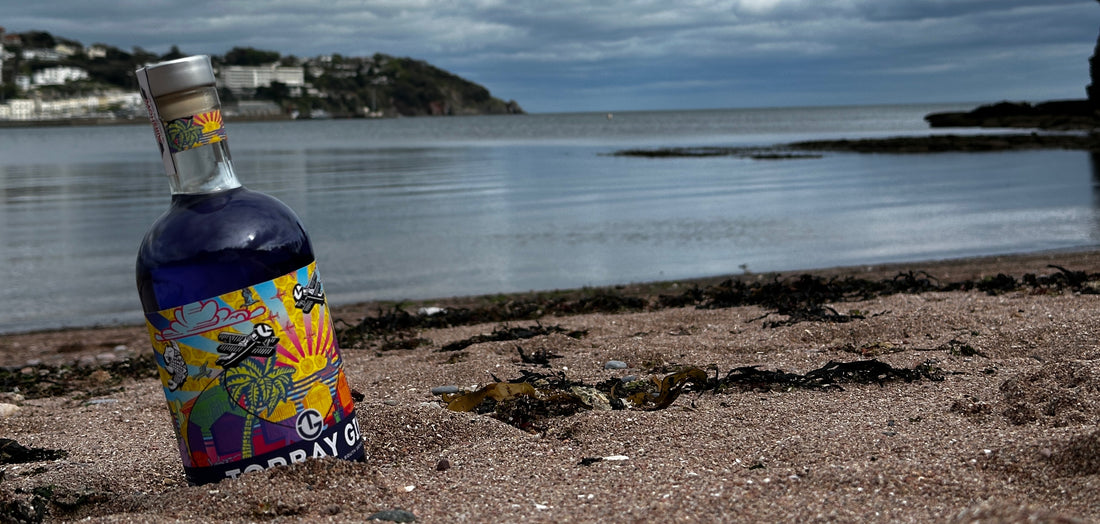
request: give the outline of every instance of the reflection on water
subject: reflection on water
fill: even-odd
[[[1088,152],[1092,175],[1092,186],[1094,198],[1094,205],[1098,208],[1100,208],[1100,152]]]
[[[640,122],[604,139],[586,126],[630,125],[630,115],[617,115],[613,125],[600,115],[557,115],[551,118],[360,121],[246,124],[230,129],[235,164],[246,186],[273,194],[295,208],[311,232],[329,298],[338,303],[372,299],[423,298],[681,278],[749,271],[764,271],[1065,248],[1097,244],[1100,173],[1097,156],[1070,151],[890,156],[833,154],[814,160],[760,161],[730,158],[654,159],[616,157],[605,154],[638,141],[757,143],[780,131],[734,133],[713,114],[675,117],[699,119],[696,127],[646,114],[644,121],[674,134],[666,137],[646,133]],[[0,332],[96,323],[141,322],[133,274],[135,251],[148,225],[168,206],[168,188],[146,126],[112,128],[0,130],[0,271],[9,308],[0,318]],[[892,113],[866,126],[899,128]],[[745,125],[761,114],[739,115]]]

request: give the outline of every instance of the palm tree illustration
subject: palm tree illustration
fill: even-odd
[[[261,362],[254,358],[245,359],[238,365],[227,370],[224,385],[232,400],[245,410],[245,421],[242,433],[242,458],[249,458],[253,455],[252,438],[252,431],[258,417],[267,416],[280,403],[287,399],[288,390],[292,384],[293,367],[276,367],[276,357],[267,357]]]

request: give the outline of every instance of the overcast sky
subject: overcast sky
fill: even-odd
[[[487,87],[496,97],[517,100],[528,112],[557,112],[930,102],[979,102],[1083,98],[1089,63],[1100,27],[1100,3],[1094,0],[657,0],[189,0],[0,0],[0,24],[9,32],[41,30],[89,44],[104,43],[128,50],[136,46],[162,54],[175,44],[186,54],[223,54],[237,45],[306,57],[334,53],[365,57],[376,52],[421,59]]]

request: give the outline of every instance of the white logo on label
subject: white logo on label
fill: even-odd
[[[296,429],[299,436],[303,439],[312,441],[318,437],[324,428],[324,421],[320,412],[314,409],[307,409],[299,414],[296,420]]]

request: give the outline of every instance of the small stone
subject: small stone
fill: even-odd
[[[18,412],[21,408],[17,405],[6,403],[0,403],[0,419],[6,418]]]
[[[422,316],[430,316],[439,314],[447,312],[445,308],[437,307],[422,307],[418,309],[418,314]]]
[[[117,352],[127,351],[128,347],[124,344],[119,344],[121,345],[117,345],[112,349]]]
[[[450,462],[445,458],[438,461],[436,467],[436,471],[445,471],[451,467]]]
[[[398,401],[394,399],[387,399],[383,401],[383,403],[389,406],[394,406],[398,405]]]
[[[629,366],[625,362],[617,360],[610,360],[605,363],[604,368],[609,370],[616,369],[625,369]]]
[[[430,390],[431,394],[436,395],[452,394],[457,393],[461,390],[456,386],[450,385],[442,386],[435,387]]]
[[[594,388],[578,386],[574,386],[569,390],[586,405],[591,408],[598,411],[608,411],[612,409],[610,401],[604,393]]]
[[[112,375],[107,371],[102,369],[98,369],[89,374],[88,379],[94,384],[99,385],[103,385],[107,383],[112,380]]]
[[[337,504],[330,504],[321,509],[321,513],[328,515],[335,515],[339,514],[342,510],[341,506]]]
[[[637,376],[633,375],[628,375],[621,378],[620,380],[623,384],[633,382],[637,380]]]
[[[103,398],[101,399],[95,399],[89,400],[84,404],[88,405],[92,405],[111,404],[119,402],[117,399],[109,398]]]
[[[104,352],[99,354],[95,357],[97,361],[101,364],[109,363],[117,361],[119,359],[115,353]]]
[[[407,523],[416,522],[416,518],[413,513],[402,509],[394,509],[390,510],[385,510],[377,512],[367,517],[367,520],[380,520],[401,523]]]

